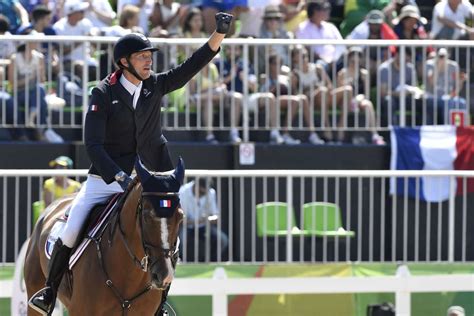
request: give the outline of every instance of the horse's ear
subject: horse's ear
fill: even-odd
[[[185,172],[185,166],[182,157],[179,157],[177,166],[176,167],[174,173],[175,177],[181,185],[183,184]]]
[[[137,174],[142,184],[144,183],[152,176],[141,162],[140,158],[138,156],[135,163],[135,168],[137,172]]]

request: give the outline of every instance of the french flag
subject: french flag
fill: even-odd
[[[169,200],[160,200],[160,207],[167,208],[171,207],[171,201]]]
[[[445,126],[423,126],[415,128],[409,128],[393,127],[391,134],[391,170],[474,170],[474,127],[460,127],[444,125]],[[449,177],[422,177],[417,186],[416,178],[409,178],[406,182],[404,177],[390,180],[390,194],[404,194],[407,183],[408,196],[430,202],[437,202],[449,199],[450,185]],[[458,178],[456,185],[457,194],[462,194],[464,190],[462,178]],[[468,178],[466,192],[474,192],[474,178]]]

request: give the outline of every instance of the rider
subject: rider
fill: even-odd
[[[144,35],[136,33],[125,35],[118,40],[114,48],[114,60],[120,69],[109,75],[93,89],[85,123],[85,143],[89,157],[92,162],[88,177],[73,202],[66,226],[55,244],[49,264],[49,271],[46,283],[46,287],[34,294],[29,303],[32,308],[40,312],[49,314],[54,306],[57,290],[67,266],[70,253],[91,208],[96,204],[105,202],[112,194],[125,191],[132,180],[130,176],[138,153],[148,170],[163,171],[174,169],[166,145],[167,140],[162,134],[160,114],[161,110],[161,100],[164,95],[183,86],[210,61],[218,52],[222,41],[229,30],[233,15],[221,12],[216,14],[216,29],[207,42],[180,65],[166,72],[156,74],[151,71],[153,52],[157,50]]]

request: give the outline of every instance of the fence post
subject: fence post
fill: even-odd
[[[220,286],[215,288],[212,296],[212,316],[227,316],[227,309],[228,305],[227,300],[227,294],[222,290]],[[213,280],[219,281],[221,285],[225,283],[227,276],[225,271],[223,267],[216,267],[213,274]]]
[[[449,262],[454,262],[454,246],[455,238],[454,234],[455,224],[455,207],[456,185],[456,177],[450,175],[450,192],[449,197],[448,230],[448,258]]]
[[[242,115],[243,115],[242,129],[243,129],[242,133],[242,137],[244,142],[249,142],[249,123],[248,102],[248,98],[249,94],[248,89],[249,89],[248,84],[248,80],[243,80],[243,105],[242,109],[243,111]],[[248,44],[244,44],[243,49],[243,74],[244,78],[249,78],[249,51],[248,53],[249,48]]]
[[[395,293],[395,298],[396,316],[410,316],[411,308],[411,294],[409,290],[405,289],[402,285]],[[396,277],[400,279],[400,284],[403,285],[410,276],[410,272],[408,268],[404,263],[398,266],[396,273]]]
[[[286,260],[287,262],[291,262],[293,261],[293,257],[292,255],[293,251],[293,247],[292,240],[293,242],[292,233],[292,223],[293,213],[292,215],[293,209],[293,177],[291,176],[287,176],[286,198],[287,202],[287,245],[286,249],[287,251],[286,256]]]
[[[401,59],[400,60],[400,76],[399,85],[400,89],[399,100],[399,113],[400,117],[399,120],[401,128],[406,126],[406,120],[405,122],[406,114],[406,91],[405,87],[406,77],[407,75],[405,69],[406,71],[406,59],[405,46],[400,46],[399,49],[399,56],[396,57]]]

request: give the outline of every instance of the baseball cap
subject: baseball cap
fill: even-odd
[[[67,16],[76,12],[84,11],[89,7],[89,3],[85,2],[83,2],[80,0],[67,0],[64,5],[64,12],[66,16]]]
[[[446,48],[440,48],[438,51],[438,56],[447,56],[448,54],[448,52]]]
[[[49,166],[52,168],[54,168],[58,166],[69,168],[72,168],[73,163],[72,159],[66,156],[60,156],[49,162]]]
[[[463,307],[459,306],[452,306],[448,308],[447,315],[450,316],[454,315],[458,316],[465,316],[465,311]]]
[[[369,12],[367,16],[367,22],[371,24],[382,24],[384,21],[384,14],[382,11],[378,10],[373,10]]]

